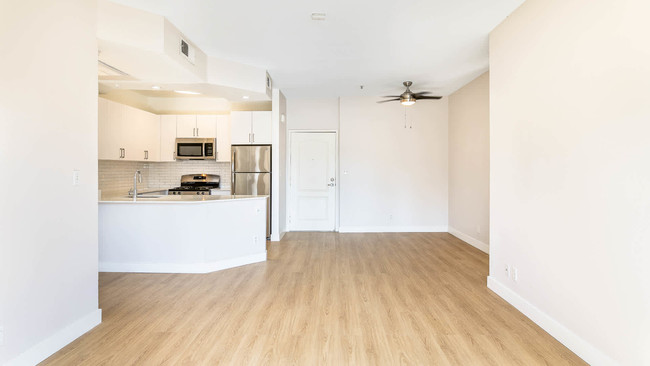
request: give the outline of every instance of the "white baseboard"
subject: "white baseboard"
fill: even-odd
[[[488,276],[487,281],[487,287],[505,300],[560,342],[585,361],[592,365],[617,365],[616,362],[553,318],[522,297],[514,291],[501,283],[492,276]]]
[[[70,343],[96,326],[101,323],[101,309],[98,309],[60,330],[51,336],[32,347],[7,363],[6,366],[30,366],[38,364]]]
[[[452,235],[471,245],[484,252],[489,254],[489,245],[473,237],[463,233],[456,229],[450,226],[447,231]]]
[[[286,231],[282,231],[284,232],[281,232],[279,236],[279,240],[277,241],[281,241],[287,232]]]
[[[216,271],[240,266],[255,263],[266,261],[267,257],[266,250],[265,252],[246,256],[206,263],[187,264],[167,263],[111,263],[99,262],[99,272],[119,272],[142,273],[208,273]]]
[[[446,232],[448,231],[446,226],[341,226],[338,230],[338,232],[343,233],[361,233],[404,232]]]

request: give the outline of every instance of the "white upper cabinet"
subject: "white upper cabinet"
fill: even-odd
[[[197,115],[196,118],[196,137],[207,138],[217,138],[217,115]]]
[[[160,142],[159,133],[159,116],[102,98],[98,98],[98,159],[113,160],[120,160],[143,161],[150,160],[154,161],[158,159]]]
[[[231,113],[231,144],[272,144],[272,125],[271,112],[267,111],[257,111],[253,112],[247,111],[235,111]]]
[[[153,161],[175,161],[176,138],[216,138],[217,150],[217,161],[230,162],[231,130],[231,119],[229,115],[157,115],[102,98],[98,98],[98,150],[99,159],[106,160]],[[252,115],[248,111],[245,138],[247,144],[250,135],[252,140]]]
[[[216,138],[217,134],[217,120],[215,115],[177,115],[177,138]]]
[[[175,142],[177,130],[177,115],[160,115],[160,156],[159,161],[169,162],[171,161],[175,161],[175,152],[176,146]]]
[[[216,118],[216,133],[217,153],[216,160],[223,162],[229,162],[231,159],[231,127],[230,116],[226,115],[217,115]]]
[[[176,115],[176,137],[181,138],[190,138],[197,137],[196,132],[196,127],[197,115]]]
[[[238,144],[250,144],[251,142],[252,116],[251,112],[232,111],[231,114],[231,142],[233,145]]]
[[[272,113],[269,111],[253,111],[252,114],[252,143],[257,144],[272,144]]]
[[[121,124],[123,120],[121,116],[122,109],[117,107],[115,103],[103,98],[98,98],[98,158],[104,160],[116,160],[122,158],[121,136],[123,128]]]

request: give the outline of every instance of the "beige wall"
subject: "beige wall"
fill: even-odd
[[[489,243],[489,73],[484,73],[449,97],[449,232],[468,242],[482,250],[487,251]]]
[[[580,356],[592,364],[650,365],[650,49],[648,45],[650,4],[647,0],[528,0],[490,34],[491,192],[490,286],[527,314]],[[504,270],[506,265],[518,267],[518,281],[508,278]]]
[[[339,185],[340,193],[340,231],[447,231],[448,215],[448,99],[421,101],[410,107],[404,107],[397,102],[378,104],[379,96],[373,97],[340,97],[340,131],[339,135],[340,169]],[[408,123],[405,129],[405,110]]]
[[[0,188],[4,193],[0,201],[0,324],[3,328],[4,343],[0,348],[0,365],[12,360],[17,364],[35,364],[101,321],[98,306],[97,97],[96,1],[91,0],[27,0],[2,3],[0,14],[0,139]],[[79,171],[79,185],[72,186],[73,169]]]

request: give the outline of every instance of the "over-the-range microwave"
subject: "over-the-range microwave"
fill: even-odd
[[[216,138],[176,138],[176,160],[216,160]]]

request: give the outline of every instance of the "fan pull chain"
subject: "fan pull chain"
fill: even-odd
[[[411,119],[410,124],[407,120],[407,108],[408,107],[404,106],[404,128],[406,129],[408,124],[409,127],[407,128],[412,129],[412,121]]]

